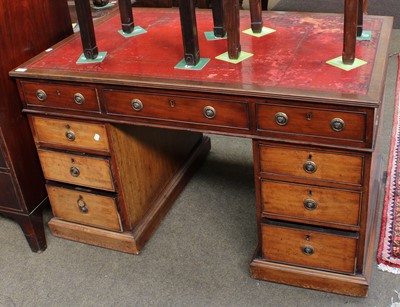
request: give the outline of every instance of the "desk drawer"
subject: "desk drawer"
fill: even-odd
[[[359,219],[361,199],[361,193],[339,189],[324,188],[315,186],[272,181],[268,180],[261,180],[261,198],[263,211],[263,215],[279,217],[283,216],[291,218],[306,220],[312,223],[313,221],[326,222],[336,224],[355,226],[359,226]]]
[[[27,105],[69,110],[86,111],[100,113],[100,109],[96,89],[91,87],[62,85],[54,83],[39,83],[22,81],[21,83],[23,92]]]
[[[248,108],[247,102],[243,101],[208,99],[203,99],[198,97],[148,94],[137,92],[128,92],[109,90],[104,90],[103,93],[106,100],[107,114],[114,114],[137,117],[157,119],[169,121],[175,121],[191,123],[197,123],[206,125],[235,128],[244,129],[249,129]]]
[[[91,226],[117,231],[121,231],[120,219],[117,210],[115,196],[109,196],[97,195],[93,193],[59,187],[51,185],[46,185],[47,190],[52,209],[54,216],[70,221]]]
[[[308,267],[317,268],[346,273],[353,274],[355,269],[355,261],[358,238],[356,234],[342,231],[331,231],[324,229],[313,227],[294,228],[290,223],[280,223],[270,221],[261,225],[262,235],[262,255],[265,259]]]
[[[363,179],[363,174],[364,156],[357,154],[348,154],[340,152],[331,152],[310,148],[309,150],[286,147],[277,147],[265,145],[259,146],[260,168],[261,172],[279,175],[285,175],[308,179],[313,179],[339,183],[351,184],[361,186]]]
[[[109,147],[105,125],[99,124],[92,124],[79,122],[68,120],[60,120],[38,117],[32,117],[32,121],[36,134],[38,142],[53,145],[62,145],[63,147],[76,148],[89,149],[109,152]]]
[[[349,111],[337,109],[325,109],[292,105],[278,104],[260,104],[256,105],[257,131],[268,133],[271,132],[285,133],[289,138],[291,133],[298,136],[302,135],[307,136],[323,137],[327,138],[348,140],[358,142],[366,142],[367,134],[366,130],[368,113],[367,110],[355,111]],[[373,114],[370,119],[373,120]]]
[[[110,162],[108,158],[93,157],[68,153],[56,152],[55,151],[39,149],[38,152],[44,175],[47,180],[52,180],[57,181],[110,191],[115,191],[110,165]]]

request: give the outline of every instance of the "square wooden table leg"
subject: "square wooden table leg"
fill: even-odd
[[[75,0],[75,4],[82,44],[83,52],[84,56],[88,59],[93,59],[97,58],[98,54],[98,47],[97,47],[92,17],[90,4],[89,0]]]
[[[253,32],[255,33],[259,33],[261,32],[263,27],[262,12],[262,0],[249,0],[250,13],[251,19],[251,27]]]
[[[239,12],[240,14],[239,0],[224,0],[223,4],[224,10],[224,17],[226,30],[227,34],[228,50],[228,55],[230,59],[238,59],[240,55],[241,50],[240,39],[240,19]]]
[[[180,0],[179,4],[179,8],[181,24],[182,35],[184,48],[184,58],[187,65],[196,65],[200,60],[200,55],[198,39],[197,25],[196,21],[195,8],[193,0]]]
[[[224,25],[224,21],[223,17],[224,13],[223,6],[223,0],[211,0],[212,6],[212,11],[214,27],[213,31],[216,38],[217,37],[224,37],[226,33]]]
[[[134,22],[132,10],[132,5],[131,0],[120,0],[118,1],[120,14],[122,31],[125,33],[131,33],[134,29]]]
[[[361,36],[362,35],[363,27],[363,21],[364,7],[363,9],[364,4],[364,0],[358,0],[358,14],[357,31],[357,36]]]
[[[344,19],[343,47],[342,58],[344,64],[349,64],[349,65],[353,64],[355,59],[356,43],[357,28],[358,10],[358,6],[359,0],[345,0]]]

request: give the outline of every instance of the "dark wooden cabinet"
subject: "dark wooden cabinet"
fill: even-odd
[[[44,180],[34,144],[32,140],[28,123],[26,116],[21,113],[22,107],[20,101],[16,84],[8,75],[9,70],[46,49],[72,33],[70,18],[66,1],[55,0],[24,0],[20,1],[4,0],[0,8],[0,45],[2,49],[0,60],[0,186],[1,193],[0,202],[0,213],[12,218],[19,223],[33,251],[40,251],[46,249],[46,244],[42,219],[42,209],[47,199],[47,195],[44,184]]]

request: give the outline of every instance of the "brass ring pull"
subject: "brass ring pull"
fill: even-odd
[[[80,172],[78,168],[74,166],[73,165],[70,169],[70,174],[74,177],[78,177],[80,174]]]
[[[36,95],[37,99],[42,102],[46,100],[47,99],[47,95],[45,91],[41,89],[39,89],[38,91],[37,89]]]
[[[310,160],[306,162],[303,165],[303,167],[304,171],[305,171],[310,174],[314,173],[317,169],[317,167],[316,163]]]
[[[66,137],[68,141],[74,141],[75,139],[75,135],[73,131],[69,130],[67,130],[65,134]]]
[[[335,132],[340,132],[344,130],[345,126],[345,121],[340,118],[334,118],[333,120],[332,118],[330,125],[332,130],[337,131]]]
[[[309,256],[313,254],[314,254],[314,248],[312,246],[308,245],[304,245],[303,247],[302,245],[302,251],[305,255]]]
[[[207,107],[204,107],[203,112],[204,116],[209,119],[214,119],[216,116],[216,111],[213,107],[209,106],[205,106]]]
[[[131,105],[132,109],[138,112],[142,110],[143,108],[143,104],[141,100],[137,99],[132,99],[131,101]]]
[[[80,194],[79,197],[77,201],[77,206],[78,204],[79,210],[83,213],[88,213],[88,209],[86,204],[82,196]]]
[[[83,95],[79,93],[75,93],[74,96],[74,102],[79,105],[82,105],[85,101],[85,99]]]
[[[288,116],[283,112],[279,112],[277,113],[276,113],[274,117],[276,124],[281,125],[279,126],[283,126],[287,125],[288,121]]]
[[[317,202],[315,200],[311,199],[307,199],[303,202],[305,209],[306,209],[311,211],[316,209],[317,207]]]

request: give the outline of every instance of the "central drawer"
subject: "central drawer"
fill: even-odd
[[[38,149],[38,153],[44,175],[47,180],[53,180],[88,187],[111,191],[115,190],[111,171],[109,158],[104,158],[67,153],[53,151],[42,149]]]
[[[176,121],[190,123],[196,123],[215,126],[244,129],[249,129],[248,103],[244,101],[233,100],[205,99],[199,97],[171,95],[150,94],[139,92],[131,92],[106,89],[102,91],[106,101],[107,113],[144,118],[155,119],[166,121]]]
[[[70,221],[101,228],[117,231],[121,231],[121,224],[116,205],[116,196],[105,196],[86,191],[82,191],[75,189],[69,189],[52,185],[46,185],[47,190],[53,213],[56,217]]]
[[[288,223],[284,223],[267,221],[261,225],[262,239],[262,254],[263,258],[274,261],[293,264],[308,267],[323,269],[345,273],[353,274],[355,269],[355,262],[358,238],[357,234],[330,230],[314,227],[298,226],[294,226]]]

